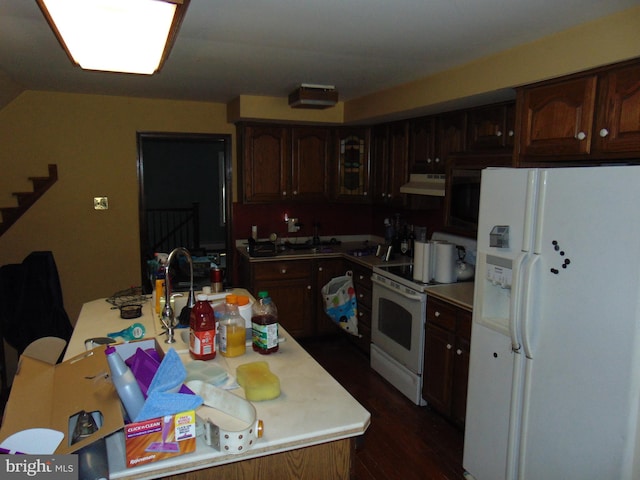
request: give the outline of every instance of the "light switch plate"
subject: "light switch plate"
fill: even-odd
[[[94,197],[94,209],[97,210],[107,210],[108,208],[108,197],[104,196],[106,197]]]

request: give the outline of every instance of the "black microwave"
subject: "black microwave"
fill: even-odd
[[[475,238],[477,233],[482,170],[488,166],[508,166],[511,157],[502,157],[496,156],[496,158],[486,158],[470,160],[465,158],[465,161],[451,161],[447,172],[445,200],[445,230],[455,233]]]

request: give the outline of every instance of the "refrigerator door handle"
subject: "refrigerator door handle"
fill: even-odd
[[[521,349],[521,345],[520,341],[521,335],[520,329],[521,319],[521,308],[522,302],[523,282],[521,281],[522,275],[522,268],[530,254],[525,252],[521,252],[513,263],[513,281],[511,290],[509,312],[510,310],[509,321],[509,328],[512,350],[515,353],[519,353]]]
[[[525,286],[522,300],[523,304],[521,322],[521,337],[525,355],[529,359],[533,359],[533,352],[531,334],[530,328],[531,328],[532,305],[535,281],[534,277],[535,273],[535,266],[540,259],[540,255],[536,254],[532,256],[525,269]]]
[[[523,225],[524,227],[522,245],[521,250],[527,252],[531,252],[533,248],[532,239],[532,229],[535,229],[535,218],[538,202],[538,174],[536,170],[530,170],[527,174],[527,179],[526,198]]]
[[[539,180],[537,185],[536,216],[537,221],[535,226],[532,253],[539,254],[542,252],[542,238],[544,227],[544,216],[543,214],[546,200],[548,177],[549,172],[546,170],[541,170],[539,176]]]

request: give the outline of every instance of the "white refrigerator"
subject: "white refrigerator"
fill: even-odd
[[[640,407],[640,165],[541,169],[487,169],[482,173],[473,318],[463,464],[467,476],[479,480],[640,479],[639,411]]]

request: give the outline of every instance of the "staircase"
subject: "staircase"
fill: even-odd
[[[1,236],[49,189],[58,179],[57,169],[57,165],[49,163],[48,168],[49,175],[46,177],[28,177],[33,184],[33,192],[12,192],[17,199],[18,207],[0,207],[0,212],[2,216],[2,221],[0,224],[0,236]]]

